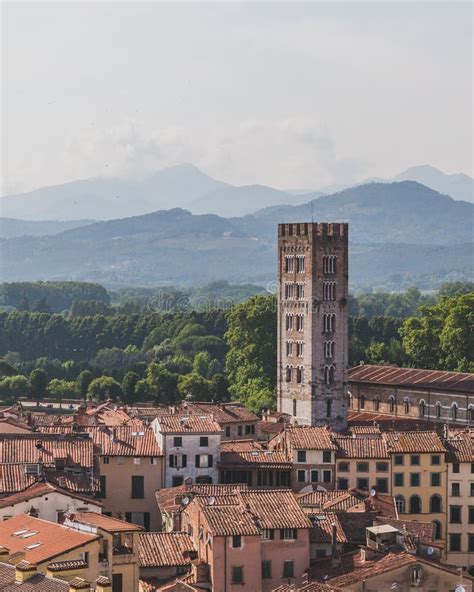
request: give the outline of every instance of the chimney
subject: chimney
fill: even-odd
[[[21,584],[29,580],[37,574],[37,566],[27,561],[23,560],[15,565],[15,583]]]
[[[76,577],[69,581],[69,592],[91,592],[91,584],[82,578]]]
[[[0,562],[8,563],[9,559],[10,552],[8,548],[3,546],[0,546]]]
[[[336,567],[340,565],[338,548],[337,547],[337,529],[336,524],[334,521],[332,524],[331,545],[332,567]]]
[[[15,565],[21,562],[25,559],[25,552],[23,551],[19,551],[10,555],[9,562],[11,565]]]
[[[96,592],[112,592],[112,585],[111,580],[104,576],[100,576],[100,577],[96,579]]]

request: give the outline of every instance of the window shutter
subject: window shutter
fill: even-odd
[[[169,464],[170,468],[174,468],[174,455],[170,454],[169,457]]]
[[[208,468],[213,467],[213,456],[214,455],[210,454],[208,456]]]
[[[148,512],[144,512],[144,527],[146,531],[150,531],[150,513]]]
[[[196,455],[195,458],[195,464],[196,468],[200,468],[200,455]]]
[[[182,466],[184,469],[187,465],[187,455],[182,455]]]

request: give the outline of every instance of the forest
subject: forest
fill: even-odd
[[[60,313],[51,312],[47,294],[33,285],[31,291],[17,284],[17,308],[9,304],[0,315],[0,399],[6,404],[15,402],[20,396],[31,396],[40,401],[46,398],[60,399],[89,397],[100,400],[110,398],[128,403],[151,401],[157,404],[172,403],[186,396],[197,400],[216,400],[239,399],[255,411],[274,406],[276,381],[276,296],[266,293],[249,295],[250,287],[241,287],[237,295],[220,308],[214,306],[214,300],[206,300],[208,288],[201,288],[202,298],[194,308],[189,297],[164,311],[150,313],[150,294],[131,289],[120,298],[97,289],[91,284],[84,288],[76,282],[74,286],[55,286],[63,294],[51,302],[64,303],[65,293],[69,295],[69,308]],[[446,370],[474,372],[473,352],[474,302],[473,285],[468,283],[444,284],[438,294],[423,295],[415,287],[399,294],[366,294],[349,298],[349,363],[391,364]],[[27,301],[32,303],[36,299],[46,305],[44,310],[21,306]],[[221,285],[221,294],[229,291],[229,285]]]

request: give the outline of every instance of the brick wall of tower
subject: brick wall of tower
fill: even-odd
[[[278,233],[279,294],[278,309],[278,409],[293,416],[298,423],[313,425],[329,424],[336,429],[345,427],[347,421],[346,376],[348,344],[347,300],[348,294],[348,225],[340,223],[279,224]],[[328,314],[336,315],[334,330],[325,331],[324,318]],[[304,270],[296,260],[304,257]],[[333,342],[332,350],[328,352],[326,342]],[[304,295],[295,287],[304,284]],[[291,367],[290,381],[287,380],[287,367]],[[334,263],[328,266],[328,261],[327,257],[332,257]],[[287,258],[293,259],[293,263],[287,263]],[[287,341],[292,343],[288,352]],[[299,315],[304,321],[296,321]],[[293,317],[292,321],[287,320],[288,316]],[[303,351],[296,344],[302,344]],[[302,377],[297,369],[302,369]]]

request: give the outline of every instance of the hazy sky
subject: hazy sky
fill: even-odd
[[[2,3],[2,160],[3,194],[97,175],[138,176],[171,164],[190,161],[217,178],[238,184],[261,183],[284,188],[316,188],[332,183],[348,183],[369,176],[390,176],[411,165],[429,163],[448,172],[472,172],[472,3],[367,2],[267,3],[174,3],[108,2]]]

